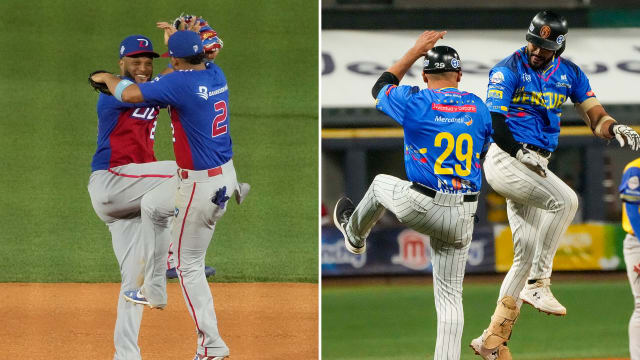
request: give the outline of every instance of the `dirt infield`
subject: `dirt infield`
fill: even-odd
[[[49,359],[113,359],[113,333],[119,284],[66,284],[0,283],[0,359],[38,358]],[[220,331],[231,351],[231,359],[318,359],[318,284],[280,283],[211,283],[211,288],[214,296]],[[177,282],[168,285],[169,304],[165,310],[152,310],[145,308],[139,341],[144,360],[193,359],[196,347],[196,334],[193,322],[188,313]]]

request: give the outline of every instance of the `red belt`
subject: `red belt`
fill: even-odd
[[[214,177],[222,174],[222,169],[220,166],[218,167],[206,170],[207,172],[208,177]],[[178,174],[181,179],[188,179],[190,170],[188,170],[178,169]]]

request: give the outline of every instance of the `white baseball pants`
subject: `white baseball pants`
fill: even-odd
[[[112,244],[119,265],[122,282],[118,299],[117,318],[114,332],[115,360],[141,360],[140,351],[137,342],[144,307],[125,301],[123,291],[139,288],[142,284],[144,275],[145,244],[141,238],[143,231],[143,223],[150,224],[154,222],[141,218],[141,208],[145,204],[156,204],[158,211],[166,213],[169,208],[169,219],[173,212],[173,195],[177,186],[176,174],[177,166],[173,161],[125,165],[106,170],[94,171],[90,177],[88,189],[94,209],[99,218],[106,223],[112,235]],[[160,185],[173,184],[173,192],[167,193]],[[170,237],[170,232],[165,229],[165,236]]]
[[[413,183],[388,175],[377,175],[361,202],[357,206],[347,226],[347,235],[362,240],[366,239],[372,228],[387,209],[394,213],[399,221],[411,228],[430,237],[434,287],[435,304],[437,313],[437,336],[434,360],[460,359],[461,343],[464,321],[462,298],[463,279],[472,235],[477,202],[464,202],[462,195],[447,194],[436,192],[435,198],[430,197],[410,188]]]
[[[628,327],[629,339],[629,347],[631,360],[640,360],[640,242],[636,236],[627,234],[624,243],[623,251],[628,277],[634,298],[634,310],[631,316]]]
[[[578,207],[578,198],[574,191],[552,172],[547,169],[547,177],[541,177],[516,159],[500,149],[496,144],[491,144],[484,163],[485,176],[488,182],[495,191],[507,199],[507,212],[514,242],[514,262],[503,281],[498,299],[508,295],[518,299],[527,279],[543,279],[551,277],[553,261],[560,239],[573,219]],[[518,300],[518,307],[523,303]]]
[[[187,171],[189,177],[181,179],[176,196],[176,204],[177,212],[172,233],[173,250],[178,278],[188,310],[194,320],[198,336],[197,343],[197,353],[204,356],[223,356],[229,354],[229,349],[219,334],[212,294],[204,272],[204,262],[207,249],[212,239],[216,223],[227,210],[228,200],[224,207],[214,204],[212,200],[220,189],[226,186],[226,195],[231,199],[238,188],[235,169],[231,160],[221,166],[222,173],[218,175],[209,177],[206,170],[202,171]],[[159,266],[158,274],[164,277],[165,267]]]

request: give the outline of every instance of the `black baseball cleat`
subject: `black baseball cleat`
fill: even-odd
[[[345,244],[345,246],[349,252],[356,254],[363,254],[366,250],[366,242],[358,243],[353,242],[347,235],[346,227],[352,214],[353,214],[355,207],[352,201],[348,197],[343,197],[338,200],[334,209],[333,219],[335,225],[343,235]]]

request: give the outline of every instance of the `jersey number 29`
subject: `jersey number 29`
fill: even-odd
[[[216,115],[213,121],[212,126],[212,137],[216,137],[223,134],[227,133],[227,125],[220,125],[227,120],[228,111],[227,110],[227,106],[226,101],[222,100],[214,103],[214,108],[216,112]]]
[[[468,176],[471,172],[471,165],[473,153],[473,140],[470,134],[466,133],[462,133],[455,139],[451,133],[445,132],[441,132],[436,137],[434,143],[436,147],[443,147],[443,141],[446,142],[446,147],[440,156],[438,157],[434,166],[434,170],[435,174],[451,175],[454,174],[454,168],[455,168],[455,173],[459,176]],[[464,168],[457,163],[453,168],[442,167],[443,163],[454,150],[454,144],[455,146],[455,155],[459,162],[465,162],[466,167]]]

